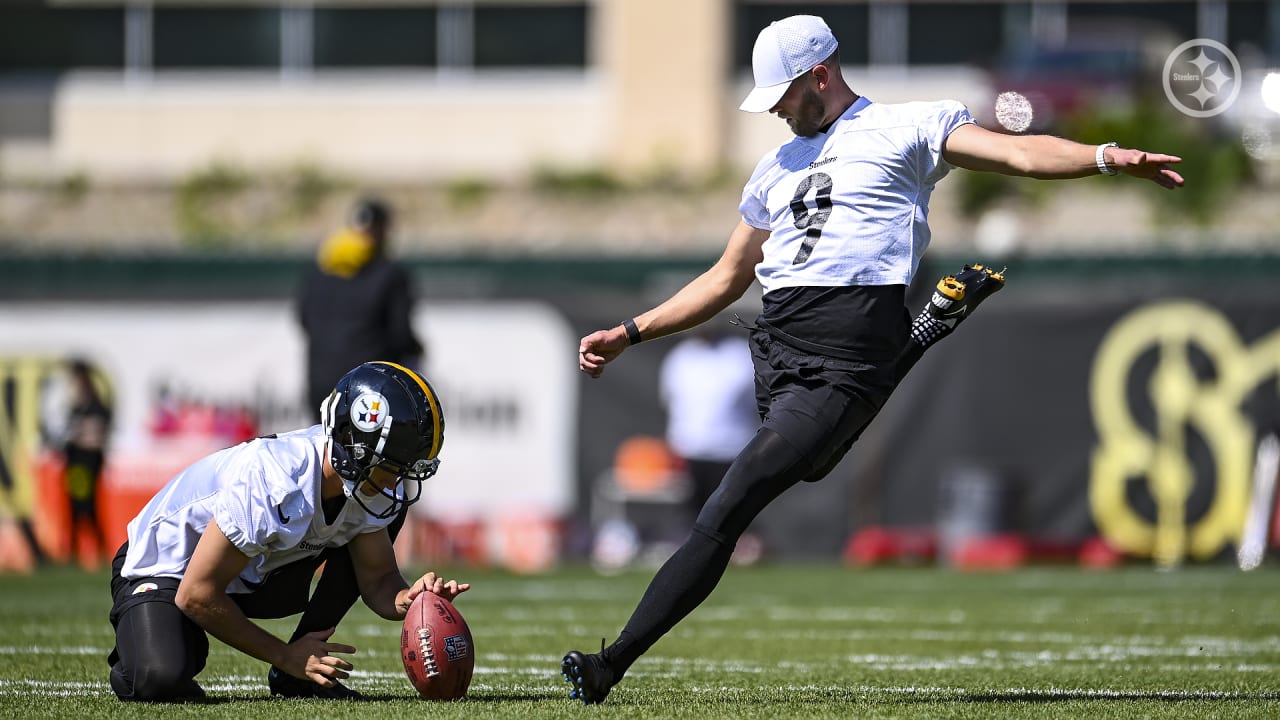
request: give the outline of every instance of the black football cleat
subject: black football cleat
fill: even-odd
[[[916,317],[911,326],[911,337],[921,348],[921,352],[951,333],[959,323],[974,313],[979,304],[1003,287],[1005,283],[1004,270],[997,272],[980,264],[966,265],[960,273],[943,277],[938,283],[927,306]]]
[[[972,315],[980,303],[1003,287],[1005,283],[1004,270],[997,272],[980,264],[966,265],[960,273],[943,277],[938,283],[928,304],[916,316],[911,324],[909,341],[895,362],[896,379],[900,382],[928,348],[952,333],[963,320]]]
[[[928,312],[935,318],[952,328],[975,311],[978,305],[988,297],[1003,287],[1005,283],[1004,270],[998,272],[979,264],[965,265],[961,272],[953,276],[946,276],[940,280],[927,307]]]
[[[363,695],[336,681],[332,687],[324,687],[312,681],[296,678],[272,666],[268,674],[268,683],[271,695],[284,698],[290,698],[344,700],[358,701],[363,699]]]
[[[566,654],[562,660],[561,671],[566,681],[573,686],[569,696],[571,700],[580,700],[585,706],[604,702],[615,683],[612,671],[599,654],[587,654],[574,650]]]

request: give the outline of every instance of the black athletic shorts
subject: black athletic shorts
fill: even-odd
[[[136,579],[127,579],[120,576],[129,545],[126,541],[119,549],[112,562],[111,587],[113,602],[109,617],[113,627],[118,625],[119,617],[126,611],[137,605],[148,602],[164,602],[175,604],[176,593],[180,580],[176,578],[158,577],[151,577]]]
[[[332,549],[318,556],[305,558],[280,568],[271,574],[263,584],[248,593],[230,593],[229,596],[249,618],[279,618],[303,612],[307,608],[312,579],[320,564],[338,550],[345,551],[344,547]],[[125,579],[120,576],[128,547],[126,542],[120,549],[113,561],[111,582],[113,605],[110,616],[113,626],[118,625],[118,619],[122,613],[138,604],[157,601],[176,604],[176,591],[181,579],[164,577],[148,577],[136,579]]]
[[[330,549],[318,556],[305,558],[285,566],[270,574],[266,581],[249,593],[233,593],[228,595],[249,618],[281,618],[308,610],[311,582],[319,565],[334,554],[346,551],[346,547]],[[119,550],[112,562],[111,588],[113,603],[109,617],[113,628],[119,630],[122,616],[143,603],[160,602],[173,606],[176,613],[176,593],[181,579],[165,577],[122,578],[121,574],[128,548],[127,541]],[[192,634],[169,638],[169,642],[183,642],[184,636],[191,644],[183,653],[197,656],[192,658],[192,667],[202,667],[207,648],[204,631],[182,614],[184,628],[188,626]],[[341,619],[358,594],[353,572],[349,571],[338,575],[350,577],[349,592],[342,597],[330,596],[334,617],[324,620],[323,626]],[[117,646],[109,653],[108,662],[114,667],[120,660],[120,653]]]
[[[757,403],[764,427],[781,435],[819,471],[807,480],[819,480],[846,454],[863,430],[887,400],[894,387],[894,371],[891,363],[879,365],[832,357],[808,351],[787,343],[762,328],[751,331],[750,342],[756,374]]]

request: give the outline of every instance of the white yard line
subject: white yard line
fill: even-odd
[[[986,688],[976,691],[958,687],[932,686],[813,685],[815,684],[780,686],[775,689],[791,693],[890,695],[938,695],[956,698],[1002,696],[1037,698],[1050,697],[1068,699],[1101,699],[1216,700],[1276,698],[1280,696],[1247,692],[1203,690],[1122,690],[1094,688]],[[107,682],[88,682],[21,680],[0,680],[0,696],[47,696],[70,697],[110,696],[111,690]],[[266,691],[266,684],[261,678],[249,676],[228,676],[210,679],[202,683],[206,690],[217,692],[241,692]],[[559,686],[550,681],[538,684],[473,683],[471,690],[512,692],[539,695]],[[352,676],[376,687],[390,686],[402,690],[402,678],[397,673],[375,672],[365,673],[355,672]],[[688,692],[745,695],[769,688],[746,688],[739,686],[707,686],[691,688]]]

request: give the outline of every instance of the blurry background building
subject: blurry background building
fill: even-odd
[[[760,153],[789,134],[778,119],[734,110],[750,83],[750,46],[760,26],[795,12],[823,14],[841,39],[844,70],[855,90],[881,102],[958,98],[990,129],[1048,132],[1182,154],[1189,187],[1176,193],[1104,176],[1062,186],[958,171],[941,183],[930,208],[935,239],[911,307],[938,276],[974,259],[1010,265],[1010,285],[939,354],[925,359],[830,481],[792,491],[757,521],[772,555],[834,557],[864,529],[928,555],[940,508],[969,506],[939,490],[957,467],[1002,484],[987,494],[1018,506],[990,509],[1029,540],[1014,550],[1077,545],[1097,536],[1126,553],[1167,563],[1224,556],[1242,533],[1258,436],[1280,427],[1280,301],[1273,288],[1280,269],[1280,4],[1277,0],[853,2],[618,0],[11,0],[0,4],[0,424],[0,520],[37,516],[36,535],[62,538],[41,515],[41,488],[54,480],[39,456],[39,398],[63,356],[88,358],[115,388],[112,451],[103,482],[104,527],[113,542],[135,503],[186,462],[214,446],[304,423],[314,414],[300,403],[302,342],[287,305],[315,247],[364,192],[376,192],[397,208],[397,250],[433,308],[413,325],[433,346],[426,372],[443,396],[449,425],[443,467],[406,542],[429,554],[536,569],[591,546],[581,535],[593,481],[613,466],[623,440],[662,427],[662,408],[651,391],[669,343],[645,343],[600,382],[577,377],[572,358],[578,335],[635,313],[709,265],[736,220],[740,188]],[[1178,108],[1164,86],[1197,60],[1178,46],[1197,39],[1223,43],[1240,67],[1218,54],[1221,115],[1199,119]],[[982,417],[956,423],[953,408],[983,408]]]
[[[755,29],[777,17],[805,11],[823,14],[843,41],[842,60],[855,89],[880,102],[956,97],[994,126],[998,94],[1013,89],[1028,97],[1030,113],[1015,113],[1012,127],[1063,132],[1096,128],[1098,105],[1112,117],[1154,97],[1156,121],[1182,124],[1160,93],[1160,65],[1178,42],[1196,37],[1221,41],[1238,53],[1250,91],[1211,131],[1255,159],[1215,160],[1216,164],[1266,163],[1253,173],[1274,175],[1280,129],[1256,99],[1267,68],[1280,65],[1280,9],[1273,0],[861,2],[471,0],[445,3],[426,0],[18,0],[0,5],[0,237],[57,246],[109,243],[165,247],[249,238],[268,245],[295,245],[325,225],[315,211],[353,184],[373,182],[428,191],[390,199],[402,208],[406,245],[434,251],[470,247],[552,249],[606,245],[623,251],[714,247],[734,213],[726,201],[761,152],[787,134],[782,123],[733,109],[750,82],[749,55]],[[936,237],[963,248],[979,236],[1007,244],[1012,217],[1049,227],[1043,240],[1055,246],[1089,241],[1059,229],[1061,216],[1085,202],[1136,242],[1156,232],[1150,196],[1127,187],[1108,202],[1076,188],[1047,199],[1023,188],[1013,201],[991,202],[990,180],[942,187],[935,204]],[[550,192],[610,193],[609,209],[593,216]],[[1247,235],[1277,219],[1264,212],[1229,212],[1235,235]],[[651,196],[672,189],[716,194],[716,203],[675,202]],[[41,201],[61,203],[57,215],[37,212]],[[1218,192],[1194,210],[1226,205]],[[612,197],[621,187],[634,197]]]
[[[0,10],[0,67],[5,73],[0,149],[6,171],[24,175],[79,172],[101,179],[175,179],[217,160],[260,166],[307,161],[369,177],[414,178],[529,176],[541,165],[598,167],[617,172],[712,173],[725,163],[749,166],[780,133],[777,127],[731,110],[749,79],[750,44],[756,28],[786,14],[806,10],[823,14],[843,41],[842,56],[856,87],[884,102],[946,95],[985,110],[995,89],[983,70],[1053,73],[1061,86],[1067,74],[1102,85],[1126,82],[1185,38],[1215,38],[1256,63],[1280,53],[1280,12],[1270,0],[879,2],[822,2],[559,0],[133,0],[15,0]]]

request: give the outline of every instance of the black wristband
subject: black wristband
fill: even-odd
[[[630,345],[636,345],[642,342],[642,337],[633,319],[627,319],[621,323],[626,333]]]

